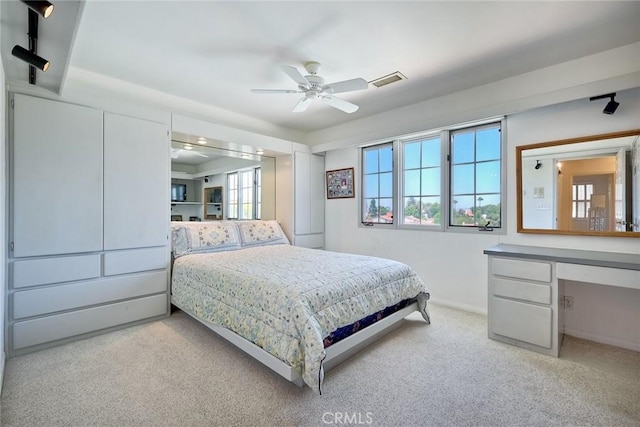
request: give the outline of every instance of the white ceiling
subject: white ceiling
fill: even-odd
[[[603,1],[497,2],[373,1],[282,1],[98,1],[76,2],[51,0],[57,6],[51,18],[40,21],[39,53],[53,62],[48,74],[38,73],[38,85],[64,95],[64,80],[68,67],[89,71],[227,110],[298,131],[309,132],[341,124],[385,111],[639,41],[640,37],[640,2]],[[301,96],[297,94],[269,95],[249,93],[251,88],[276,89],[296,89],[296,84],[278,67],[283,64],[294,65],[304,72],[302,64],[310,59],[322,63],[320,73],[328,83],[360,77],[369,81],[396,71],[402,72],[409,79],[384,87],[338,95],[360,106],[358,112],[347,114],[317,101],[304,113],[290,112]],[[2,2],[2,51],[7,81],[27,81],[27,66],[9,54],[14,43],[26,46],[26,9],[22,3],[12,0]],[[75,44],[70,43],[75,29]]]

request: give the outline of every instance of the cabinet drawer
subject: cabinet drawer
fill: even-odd
[[[491,271],[493,275],[503,276],[549,283],[551,282],[551,264],[543,262],[527,261],[499,258],[492,257]]]
[[[51,258],[17,261],[13,261],[12,268],[13,272],[12,283],[13,289],[39,285],[90,279],[95,278],[100,276],[100,254],[92,254],[90,255],[74,256]]]
[[[168,309],[167,294],[162,294],[113,304],[85,309],[41,318],[18,322],[13,325],[13,349],[16,350],[32,346],[104,329],[166,314]]]
[[[489,318],[490,329],[493,333],[525,342],[549,349],[552,347],[552,318],[553,314],[551,308],[503,299],[490,296],[491,300],[490,319]]]
[[[167,274],[165,270],[156,272],[80,282],[64,285],[14,292],[13,297],[13,318],[17,319],[78,308],[91,305],[99,304],[167,291]]]
[[[168,268],[168,248],[164,246],[154,248],[108,252],[104,254],[104,273],[106,276],[162,269]]]
[[[557,278],[561,279],[623,287],[634,289],[640,289],[640,271],[605,267],[561,263],[557,263]]]
[[[551,304],[551,287],[550,285],[496,278],[492,278],[490,284],[493,295],[498,296],[545,304]]]

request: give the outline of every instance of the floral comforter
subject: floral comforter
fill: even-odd
[[[300,372],[304,382],[319,393],[323,376],[322,363],[325,357],[323,338],[336,329],[354,322],[370,314],[408,298],[417,298],[423,318],[429,323],[427,308],[428,292],[422,281],[411,268],[404,264],[386,259],[309,249],[284,244],[253,247],[233,251],[193,254],[177,258],[174,263],[172,277],[172,296],[175,302],[194,315],[206,321],[229,329],[259,346]]]

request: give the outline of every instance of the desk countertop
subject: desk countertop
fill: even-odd
[[[520,258],[544,260],[566,263],[634,270],[640,270],[640,254],[594,251],[544,247],[508,244],[498,244],[498,245],[485,249],[484,254],[489,255],[516,258]]]

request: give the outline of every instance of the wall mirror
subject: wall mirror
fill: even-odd
[[[171,214],[183,214],[184,220],[213,220],[226,219],[228,213],[226,209],[227,174],[236,171],[245,171],[260,167],[260,201],[260,215],[261,219],[275,219],[275,157],[277,153],[262,150],[257,147],[231,143],[179,133],[173,131],[171,145],[171,181],[185,185],[187,196],[183,203],[172,203]]]
[[[516,147],[517,203],[517,232],[524,233],[603,236],[630,237],[640,237],[640,129],[547,142]]]

